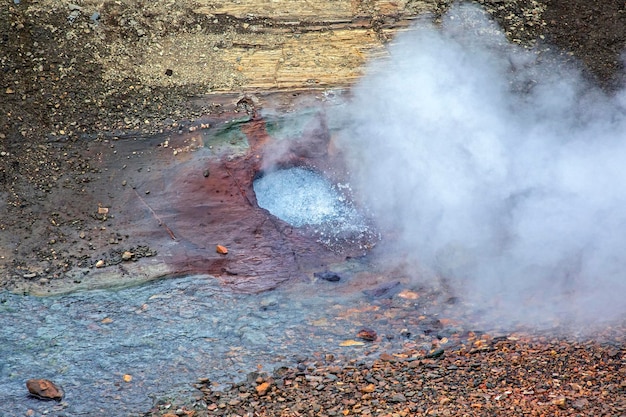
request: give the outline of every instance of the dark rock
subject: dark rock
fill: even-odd
[[[587,399],[583,398],[579,398],[574,401],[573,400],[572,407],[576,410],[582,410],[589,407],[589,402]]]
[[[373,298],[388,297],[392,297],[400,288],[400,281],[395,281],[393,282],[385,283],[381,284],[374,288],[368,290],[364,290],[363,293],[369,297]]]
[[[444,355],[444,349],[438,349],[434,351],[426,355],[425,354],[425,358],[438,358]]]
[[[63,391],[52,382],[48,380],[44,379],[31,379],[26,382],[26,386],[28,390],[31,395],[43,400],[53,400],[60,401],[64,395]]]
[[[405,402],[407,401],[406,397],[402,394],[400,393],[396,393],[390,398],[390,402],[397,402],[395,403]]]
[[[325,271],[321,272],[315,272],[313,277],[324,280],[331,282],[337,282],[341,280],[341,278],[338,274],[331,271]]]

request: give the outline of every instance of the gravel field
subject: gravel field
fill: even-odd
[[[624,347],[623,337],[608,345],[592,341],[571,342],[543,336],[529,337],[515,334],[495,337],[470,333],[462,338],[463,342],[449,348],[441,348],[428,352],[407,350],[391,354],[382,352],[377,359],[368,359],[336,361],[332,355],[326,360],[304,361],[293,368],[280,368],[271,375],[252,372],[247,380],[235,384],[227,391],[212,391],[209,381],[200,381],[196,386],[202,393],[195,403],[185,405],[167,402],[158,406],[151,415],[292,416],[492,416],[522,415],[531,416],[622,416],[626,411]]]

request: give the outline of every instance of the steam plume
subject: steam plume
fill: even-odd
[[[494,318],[532,325],[564,315],[578,323],[622,317],[626,314],[626,91],[611,96],[586,83],[579,71],[545,55],[509,45],[500,30],[479,9],[466,5],[453,8],[439,27],[423,20],[412,30],[400,35],[390,49],[390,58],[372,64],[368,74],[356,88],[348,116],[349,124],[341,133],[340,144],[349,161],[353,186],[364,203],[370,208],[387,239],[387,248],[392,240],[398,244],[397,249],[418,264],[449,281],[466,301],[487,306]]]

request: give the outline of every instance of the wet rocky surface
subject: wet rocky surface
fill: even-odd
[[[259,294],[234,293],[206,275],[165,280],[120,290],[94,290],[52,297],[27,297],[6,292],[0,293],[0,310],[5,324],[0,330],[0,392],[3,397],[0,415],[60,416],[221,415],[370,415],[429,413],[484,415],[488,412],[506,416],[510,411],[559,415],[620,415],[626,405],[624,378],[624,323],[605,323],[603,327],[585,329],[554,321],[547,330],[495,328],[482,322],[480,308],[458,302],[442,287],[412,282],[409,277],[396,272],[394,292],[384,291],[389,273],[384,266],[361,258],[334,268],[344,278],[339,282],[313,279]],[[43,401],[29,394],[23,383],[32,377],[51,380],[65,392],[61,401]]]
[[[164,280],[136,287],[117,290],[94,290],[52,297],[27,297],[6,292],[0,293],[0,310],[5,324],[0,330],[0,392],[3,398],[0,415],[54,415],[58,416],[107,415],[125,416],[140,415],[157,402],[163,403],[174,398],[194,398],[195,390],[192,384],[201,378],[210,378],[212,388],[228,387],[230,381],[244,380],[249,372],[269,372],[281,366],[294,366],[322,355],[357,357],[376,354],[384,349],[395,350],[411,339],[429,352],[436,335],[419,338],[434,329],[443,337],[455,328],[440,323],[437,315],[443,294],[431,289],[413,287],[405,277],[400,277],[403,291],[394,297],[387,296],[371,297],[363,291],[378,286],[386,279],[365,261],[353,261],[342,266],[343,283],[314,279],[263,294],[239,294],[225,288],[212,278],[201,276]],[[47,378],[63,389],[64,395],[60,402],[43,402],[29,396],[24,386],[25,381],[34,378]],[[372,327],[377,335],[376,343],[363,340],[363,327]]]

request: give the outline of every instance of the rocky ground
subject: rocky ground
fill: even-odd
[[[145,135],[161,133],[151,152],[171,135],[203,128],[203,117],[247,115],[250,106],[240,100],[244,94],[273,90],[303,93],[354,83],[367,59],[381,54],[396,31],[406,27],[418,14],[430,10],[436,17],[447,9],[449,1],[345,1],[271,2],[247,0],[226,5],[208,0],[133,2],[99,1],[5,0],[0,12],[0,286],[16,290],[35,287],[44,293],[56,283],[67,292],[81,283],[77,276],[96,270],[99,259],[117,265],[127,250],[136,260],[154,258],[155,234],[124,224],[106,225],[107,215],[98,204],[125,187],[120,171],[127,167],[144,171],[168,159],[150,155],[141,163],[139,156],[149,142],[141,142]],[[465,334],[455,346],[440,352],[397,351],[376,360],[352,361],[348,358],[304,359],[300,367],[282,370],[274,376],[258,375],[224,393],[214,392],[206,380],[199,385],[202,393],[196,404],[159,405],[152,414],[201,415],[415,415],[624,415],[624,340],[612,337],[610,343],[580,342],[511,335],[500,339]],[[620,55],[626,48],[626,6],[619,0],[601,2],[549,0],[479,0],[505,29],[510,40],[524,45],[556,45],[564,55],[583,64],[587,76],[609,92],[624,82],[624,70]],[[140,187],[133,204],[148,211],[140,200],[156,194]],[[178,148],[193,146],[193,136],[181,136]],[[210,244],[193,242],[193,250],[206,249]],[[201,176],[207,167],[194,166],[194,172]],[[109,275],[124,276],[123,267]],[[116,157],[118,148],[129,160]],[[146,274],[158,275],[165,272],[150,270]],[[113,188],[110,173],[117,172]],[[115,149],[118,138],[126,143]]]
[[[146,415],[157,416],[317,416],[483,416],[527,415],[532,416],[622,416],[626,411],[626,391],[623,336],[613,343],[584,342],[574,343],[543,336],[528,337],[517,334],[496,337],[470,332],[440,339],[441,346],[428,351],[409,349],[391,354],[382,352],[376,359],[356,359],[336,358],[332,355],[322,355],[318,358],[304,359],[296,367],[276,369],[271,375],[252,371],[246,380],[234,384],[226,391],[213,390],[210,380],[200,380],[196,385],[200,393],[193,403],[184,404],[164,400]]]

